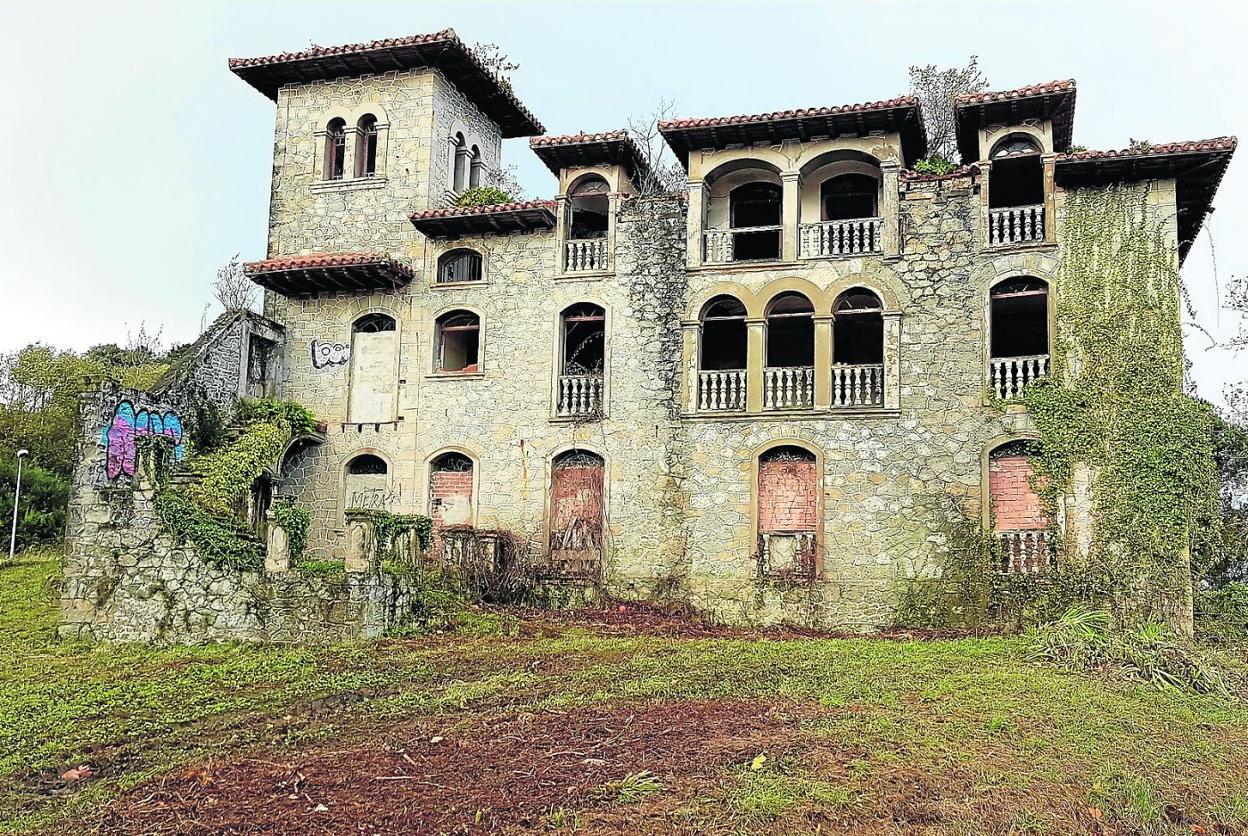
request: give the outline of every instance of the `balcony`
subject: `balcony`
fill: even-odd
[[[566,242],[565,251],[565,272],[571,273],[580,272],[597,272],[609,270],[608,246],[606,238],[594,238],[592,239],[570,240]]]
[[[588,374],[586,375],[563,375],[558,378],[558,391],[557,416],[563,418],[599,418],[603,412],[604,379],[602,375]]]
[[[804,367],[772,367],[764,369],[764,408],[768,410],[809,409],[814,405],[814,368],[810,366]]]
[[[698,410],[703,411],[740,411],[746,409],[746,370],[729,370],[727,371],[699,371],[698,376]]]
[[[832,367],[831,405],[833,408],[882,407],[884,403],[884,364],[865,364],[857,365],[839,364]]]
[[[708,264],[718,264],[747,261],[775,260],[781,257],[781,225],[776,225],[707,230],[704,234],[704,261]]]
[[[998,572],[1005,574],[1039,574],[1050,568],[1051,560],[1046,530],[1041,529],[998,531],[994,533],[996,566]]]
[[[1035,205],[989,209],[988,228],[989,246],[1006,246],[1041,242],[1045,241],[1044,216],[1044,206]]]
[[[799,225],[799,257],[804,258],[823,258],[882,252],[882,218],[874,217],[845,220],[826,221],[818,223]]]
[[[1001,400],[1010,400],[1021,397],[1027,386],[1039,379],[1049,374],[1050,358],[1047,354],[1002,358],[989,358],[989,388]]]

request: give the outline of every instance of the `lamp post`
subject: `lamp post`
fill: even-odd
[[[30,454],[27,449],[22,449],[17,452],[17,472],[14,499],[14,504],[9,555],[9,561],[12,562],[15,556],[16,534],[16,530],[18,518],[18,507],[20,499],[23,459]]]

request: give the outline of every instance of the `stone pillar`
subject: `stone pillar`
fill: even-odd
[[[884,409],[895,410],[900,408],[900,356],[901,312],[887,312],[883,315],[884,325]]]
[[[346,512],[347,544],[344,568],[346,572],[368,572],[376,569],[374,523],[370,512],[357,510]]]
[[[264,567],[266,572],[289,572],[291,559],[289,535],[285,528],[276,521],[271,508],[266,513],[266,518],[268,522],[265,563]]]
[[[764,398],[765,332],[765,319],[747,319],[747,375],[746,412],[751,413],[760,413],[763,408]]]
[[[813,317],[814,325],[814,408],[818,410],[828,409],[831,405],[831,373],[833,358],[833,316],[829,314],[817,314]]]
[[[455,168],[454,172],[463,171],[462,184],[462,188],[458,190],[461,194],[471,188],[470,182],[471,174],[471,164],[472,160],[471,149],[467,147],[461,148],[457,146],[454,161]],[[454,177],[451,184],[454,188]]]
[[[314,132],[315,146],[315,152],[313,156],[313,182],[319,182],[325,180],[326,171],[325,170],[326,145],[328,133],[324,127]]]
[[[979,248],[983,250],[988,248],[990,239],[989,233],[990,213],[989,193],[991,164],[988,160],[984,160],[977,164],[980,170],[979,182],[980,186],[980,196],[979,207],[980,217],[976,236]]]
[[[687,266],[691,268],[701,266],[703,249],[702,241],[705,223],[706,201],[706,188],[704,182],[689,180],[688,186],[687,232],[686,234]]]
[[[781,256],[784,261],[796,261],[798,250],[798,233],[800,202],[800,174],[796,172],[786,172],[781,175],[782,183]]]
[[[882,174],[880,214],[882,222],[882,254],[886,258],[899,256],[901,251],[900,220],[899,164],[895,161],[884,161],[880,166]]]
[[[697,410],[698,390],[699,351],[698,346],[700,331],[700,322],[682,322],[682,368],[685,372],[681,376],[682,385],[684,390],[681,394],[681,403],[685,404],[686,411],[693,413]]]
[[[356,159],[360,133],[357,125],[346,127],[344,133],[344,149],[343,180],[355,179],[356,175]]]
[[[556,274],[565,274],[567,267],[566,246],[569,234],[569,229],[567,221],[568,211],[568,204],[566,195],[561,195],[556,198],[556,256]],[[609,231],[614,225],[613,218],[609,223]]]
[[[1044,207],[1044,242],[1049,243],[1056,243],[1056,229],[1057,223],[1055,205],[1055,164],[1056,154],[1044,154],[1042,158],[1043,173]]]

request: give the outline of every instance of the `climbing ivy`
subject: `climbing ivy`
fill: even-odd
[[[287,497],[278,500],[272,507],[273,520],[285,530],[289,539],[290,557],[296,561],[302,556],[306,547],[311,518],[311,514],[308,509],[296,504],[293,499]]]
[[[432,541],[432,521],[428,516],[413,514],[396,514],[382,510],[368,510],[374,529],[375,560],[379,565],[385,562],[402,562],[401,555],[404,538],[409,535],[416,537],[422,549],[427,549]]]

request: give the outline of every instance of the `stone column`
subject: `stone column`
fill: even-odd
[[[980,170],[979,182],[980,186],[980,199],[979,203],[980,219],[976,236],[980,250],[988,249],[990,238],[989,232],[990,214],[989,191],[991,163],[985,159],[977,164]]]
[[[816,314],[813,319],[814,323],[814,408],[818,410],[828,409],[831,405],[831,373],[833,358],[833,316],[829,314]]]
[[[567,269],[567,257],[568,225],[567,221],[568,209],[568,203],[566,195],[561,195],[556,198],[556,260],[556,274],[564,274]],[[613,220],[609,220],[609,234],[614,225]],[[610,214],[614,214],[614,206]]]
[[[313,182],[319,182],[325,180],[326,173],[325,169],[326,147],[328,133],[323,127],[314,132],[315,148],[315,152],[313,156]]]
[[[1056,243],[1055,179],[1055,154],[1044,154],[1042,158],[1043,174],[1044,206],[1044,242],[1049,243]]]
[[[698,345],[700,330],[700,322],[682,322],[682,368],[684,372],[681,377],[683,389],[681,400],[686,406],[686,411],[691,413],[696,411],[698,407]]]
[[[882,222],[882,253],[885,258],[898,257],[901,249],[900,224],[899,164],[895,161],[884,161],[880,166],[882,174],[880,214]]]
[[[357,510],[346,512],[347,544],[344,566],[346,572],[368,572],[376,569],[374,523],[370,512]]]
[[[289,535],[285,528],[276,521],[271,507],[266,513],[266,518],[268,523],[265,564],[265,572],[289,572],[291,559]]]
[[[462,148],[457,147],[455,158],[455,172],[463,171],[462,186],[458,193],[466,191],[470,188],[471,168],[472,157],[470,148],[466,147]],[[454,187],[454,178],[451,185]]]
[[[360,134],[358,126],[347,126],[344,132],[344,151],[343,180],[356,179],[356,160]]]
[[[764,398],[765,330],[765,319],[747,319],[747,378],[746,411],[750,413],[760,413],[763,408]]]
[[[884,409],[895,410],[900,408],[900,354],[901,312],[887,312],[883,314],[884,326]]]
[[[704,182],[689,180],[688,187],[687,233],[686,235],[687,266],[691,268],[701,266],[703,247],[702,243],[705,223],[706,201],[706,188]]]
[[[781,258],[786,261],[796,261],[798,250],[798,230],[800,206],[800,174],[796,172],[786,172],[781,175],[782,183],[782,203]]]

